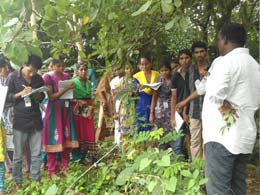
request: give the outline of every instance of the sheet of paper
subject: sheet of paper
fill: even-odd
[[[59,87],[59,91],[63,90],[63,89],[72,83],[74,82],[71,80],[65,80],[63,81],[59,81],[58,85]],[[73,99],[73,89],[71,89],[69,90],[60,97],[60,99]]]
[[[31,95],[35,93],[39,93],[43,92],[48,91],[48,87],[46,86],[42,86],[42,87],[35,89],[32,90],[32,92],[26,95],[22,96],[23,98]]]
[[[6,140],[7,138],[6,144],[7,142],[7,147],[6,145],[7,149],[12,150],[14,149],[13,139],[13,135],[7,135]]]
[[[175,132],[179,132],[179,131],[182,126],[184,122],[184,121],[178,112],[176,110],[175,114],[176,126],[175,130],[177,131]]]
[[[7,86],[0,86],[0,121],[1,119],[4,107],[7,94],[8,88]]]
[[[147,87],[153,89],[154,90],[158,90],[159,88],[162,84],[162,82],[157,82],[159,83],[146,84],[142,85],[140,89],[141,90]]]

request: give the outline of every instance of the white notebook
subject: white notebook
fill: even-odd
[[[175,114],[176,126],[175,130],[177,131],[175,132],[179,132],[179,131],[182,126],[184,122],[184,121],[178,112],[176,110]]]
[[[1,119],[5,103],[7,92],[8,91],[8,87],[4,86],[0,86],[0,121]]]
[[[63,89],[72,83],[73,83],[73,80],[65,80],[63,81],[59,81],[58,83],[59,91],[63,90]],[[69,90],[60,97],[60,99],[73,99],[73,89],[71,89]]]

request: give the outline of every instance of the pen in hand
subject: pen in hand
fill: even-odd
[[[22,90],[21,96],[25,96],[26,95],[32,91],[32,88],[29,86],[27,86],[23,84],[22,86],[24,87],[23,92]]]

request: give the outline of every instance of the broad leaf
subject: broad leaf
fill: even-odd
[[[199,170],[197,168],[193,173],[193,178],[196,179],[199,175]]]
[[[9,19],[9,23],[8,21],[4,26],[5,27],[10,27],[17,24],[19,20],[16,16],[14,19],[13,17],[10,21]]]
[[[161,160],[158,160],[157,163],[158,166],[165,167],[170,166],[170,156],[168,155],[164,155]]]
[[[192,175],[190,171],[188,170],[183,170],[181,171],[181,175],[182,175],[186,177],[192,177]]]
[[[148,158],[143,158],[140,162],[139,172],[140,171],[141,171],[147,167],[149,166],[152,161],[153,160],[149,160]]]
[[[161,2],[161,6],[164,13],[169,13],[173,10],[173,6],[171,2],[172,1],[166,0],[162,0]]]
[[[188,184],[188,189],[190,189],[196,184],[196,180],[195,179],[191,179]]]
[[[158,183],[154,181],[150,181],[147,187],[149,192],[152,192],[154,188],[157,184]]]
[[[152,3],[152,1],[150,0],[148,1],[139,8],[140,9],[135,12],[131,14],[133,15],[131,16],[135,16],[139,15],[144,12],[149,8]]]
[[[173,19],[165,25],[165,30],[168,30],[172,28],[175,22],[175,19]]]
[[[170,178],[170,180],[165,182],[164,184],[167,190],[173,192],[177,191],[176,190],[177,182],[177,178],[173,176],[173,177]]]
[[[204,178],[199,181],[199,185],[202,185],[208,182],[208,179],[206,178]]]
[[[180,0],[174,0],[174,5],[178,8],[182,5],[182,1]]]
[[[125,184],[131,177],[134,171],[134,168],[127,168],[125,169],[121,172],[120,173],[117,178],[116,181],[116,185],[123,186],[121,185],[125,185]]]
[[[57,188],[56,184],[52,184],[54,185],[51,185],[45,193],[44,195],[56,195],[56,194],[58,190],[58,186]]]

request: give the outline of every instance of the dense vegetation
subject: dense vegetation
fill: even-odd
[[[126,63],[136,64],[137,58],[140,52],[150,52],[154,66],[162,59],[174,58],[179,49],[190,48],[192,41],[197,40],[203,40],[208,43],[210,58],[214,58],[217,54],[216,43],[217,32],[225,22],[238,22],[244,24],[248,32],[248,45],[254,58],[259,59],[259,18],[258,1],[254,0],[160,0],[1,0],[0,9],[0,49],[14,64],[21,66],[27,59],[28,55],[32,53],[40,55],[45,59],[51,56],[56,57],[61,53],[67,56],[67,63],[71,66],[79,59],[88,62],[90,66],[96,69],[108,68],[115,65],[120,66]],[[64,194],[68,195],[79,194],[103,195],[136,194],[203,194],[203,185],[207,181],[203,175],[203,161],[195,161],[191,163],[182,161],[170,151],[160,151],[155,146],[166,141],[161,138],[163,131],[161,129],[145,134],[137,134],[132,137],[126,138],[126,146],[119,147],[107,142],[100,144],[97,157],[102,160],[91,167],[91,163],[86,167],[76,163],[71,164],[69,175],[63,178],[50,181],[45,171],[41,183],[33,183],[25,182],[24,188],[19,190],[19,194],[28,195],[34,195],[43,194],[47,195]],[[7,194],[14,194],[14,184],[11,180],[7,180]],[[171,134],[166,140],[176,139],[176,135]]]
[[[70,65],[77,61],[77,57],[88,61],[90,66],[98,66],[121,65],[128,62],[136,63],[136,59],[139,53],[149,51],[153,57],[154,65],[162,58],[168,58],[175,55],[177,51],[183,48],[189,48],[193,40],[203,40],[207,42],[210,47],[212,55],[216,55],[216,33],[225,22],[239,22],[244,24],[249,34],[248,46],[251,50],[254,57],[258,59],[259,43],[259,25],[257,4],[257,0],[245,0],[247,1],[233,0],[228,1],[190,0],[185,1],[179,0],[67,0],[43,0],[39,1],[33,0],[2,0],[0,7],[0,46],[4,54],[8,56],[15,64],[20,65],[25,62],[29,53],[35,53],[43,56],[44,59],[50,56],[56,56],[61,53],[68,56]]]
[[[161,144],[177,138],[181,133],[177,134],[173,132],[162,138],[163,132],[162,128],[151,132],[145,132],[133,135],[125,138],[125,144],[121,147],[107,142],[100,145],[97,157],[100,159],[93,165],[90,164],[85,167],[77,163],[72,163],[70,167],[69,176],[55,179],[51,181],[44,171],[44,177],[40,183],[36,182],[32,183],[26,182],[23,187],[17,192],[21,195],[65,195],[83,194],[100,195],[139,194],[146,195],[151,194],[158,195],[156,194],[168,195],[173,194],[186,195],[203,195],[203,185],[208,181],[204,176],[203,171],[204,162],[200,160],[196,160],[191,163],[183,161],[181,156],[175,155],[170,149],[163,151],[156,148]],[[12,194],[14,185],[12,181],[8,181],[7,194]]]

